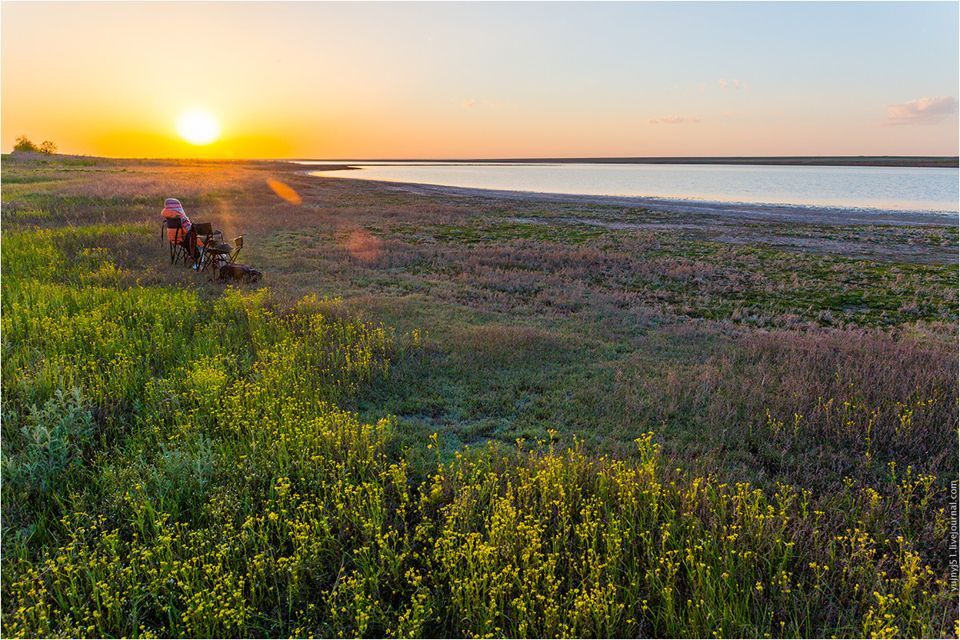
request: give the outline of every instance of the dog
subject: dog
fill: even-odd
[[[239,282],[247,284],[255,283],[261,280],[263,276],[262,272],[245,265],[237,264],[227,264],[219,268],[218,279],[221,281],[228,281]]]

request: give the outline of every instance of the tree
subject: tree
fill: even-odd
[[[39,151],[36,145],[25,136],[19,136],[16,140],[13,151],[18,152],[37,152]]]
[[[39,148],[39,152],[43,154],[51,155],[56,153],[57,148],[56,144],[51,141],[47,140],[42,143]]]

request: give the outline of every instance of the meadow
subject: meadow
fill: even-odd
[[[2,169],[2,633],[10,637],[277,637],[281,636],[532,637],[956,637],[960,631],[951,539],[958,476],[957,229],[951,224],[922,226],[764,223],[653,212],[628,207],[418,194],[384,185],[312,178],[283,163],[121,161],[90,158],[19,159],[5,155]],[[240,260],[266,272],[262,285],[227,287],[170,262],[159,236],[159,209],[165,196],[179,196],[191,217],[247,239]]]

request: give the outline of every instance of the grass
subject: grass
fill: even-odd
[[[827,243],[826,234],[854,234],[876,252],[856,259],[824,251],[725,242],[730,230],[603,229],[508,220],[617,216],[615,207],[586,212],[496,201],[420,199],[374,187],[305,179],[274,165],[130,164],[56,184],[25,180],[3,198],[2,284],[2,630],[6,636],[421,636],[760,636],[931,637],[957,634],[957,586],[950,581],[950,482],[957,477],[956,265],[914,260],[892,240],[908,235],[933,255],[949,235],[944,229],[777,229],[776,234]],[[248,235],[247,260],[266,270],[269,289],[224,288],[169,264],[157,239],[156,205],[170,188],[184,189],[186,206]],[[305,197],[301,208],[276,201],[263,178],[279,175]]]
[[[508,222],[480,224],[471,226],[437,225],[426,232],[438,241],[462,244],[485,243],[494,243],[499,241],[520,239],[552,242],[579,243],[603,236],[603,230],[583,225],[570,225],[556,226],[539,223]]]

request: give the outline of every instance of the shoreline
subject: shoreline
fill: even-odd
[[[694,214],[706,219],[734,219],[756,222],[770,222],[837,225],[955,226],[960,220],[960,214],[796,205],[715,202],[635,196],[615,196],[547,193],[543,192],[502,190],[363,179],[358,178],[314,175],[315,171],[300,171],[305,175],[318,179],[331,179],[370,183],[389,189],[427,196],[474,197],[532,202],[587,204],[641,208],[663,213]],[[323,171],[354,170],[348,165],[325,166]]]
[[[888,167],[939,168],[960,168],[960,157],[954,156],[739,156],[631,157],[552,157],[532,158],[438,159],[434,158],[418,159],[354,159],[342,160],[304,159],[288,160],[295,163],[329,163],[333,165],[346,165],[350,163],[441,163],[474,164],[633,164],[704,165],[811,166]]]

